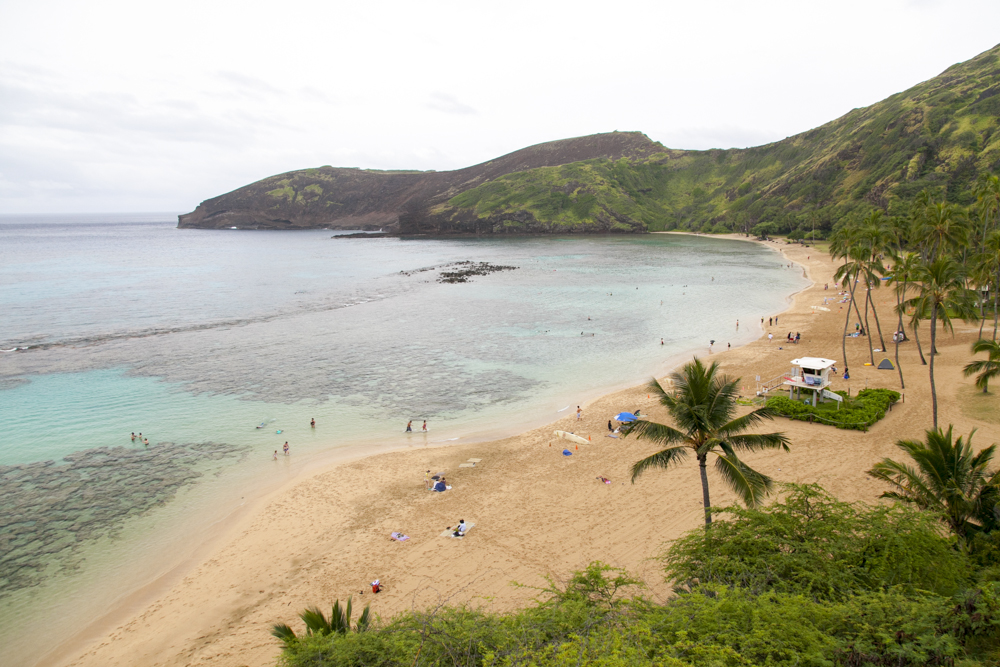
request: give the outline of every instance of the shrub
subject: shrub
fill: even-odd
[[[835,426],[842,429],[865,430],[884,417],[890,406],[899,400],[900,393],[887,389],[864,389],[853,399],[848,398],[845,392],[837,391],[845,399],[838,410],[832,411],[820,406],[814,407],[810,404],[790,399],[785,396],[773,396],[767,399],[767,406],[773,409],[779,416],[802,421],[814,421]]]

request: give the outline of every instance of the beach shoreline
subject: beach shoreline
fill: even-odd
[[[71,637],[56,646],[37,661],[38,665],[73,664],[71,657],[147,606],[179,582],[225,544],[272,501],[298,484],[356,461],[407,451],[417,447],[428,449],[452,448],[461,446],[484,445],[519,437],[531,432],[552,429],[568,415],[575,415],[575,405],[581,405],[586,410],[595,403],[620,394],[626,394],[646,385],[638,378],[630,378],[609,386],[594,389],[574,398],[566,414],[558,416],[538,416],[501,429],[489,428],[463,435],[459,438],[438,441],[428,440],[418,444],[396,444],[373,448],[371,443],[326,448],[323,453],[314,455],[306,466],[287,479],[261,493],[250,494],[247,501],[222,518],[204,527],[191,537],[197,544],[189,553],[167,565],[165,569],[142,586],[123,595],[107,611]],[[658,361],[647,377],[663,377],[708,347],[696,346],[674,353]],[[716,237],[771,246],[736,234],[727,234]],[[764,333],[761,328],[756,335],[738,342],[734,350],[758,340]],[[790,306],[801,289],[785,295],[785,302]],[[664,232],[681,235],[704,236],[680,232]]]
[[[357,595],[369,578],[381,578],[388,586],[377,598],[361,597],[382,617],[444,601],[486,605],[501,610],[528,604],[532,595],[508,585],[513,580],[532,585],[546,575],[560,577],[596,558],[626,568],[646,581],[650,597],[663,600],[670,593],[653,558],[664,542],[698,525],[701,513],[697,478],[680,470],[645,476],[635,485],[626,484],[628,465],[648,449],[647,445],[605,438],[608,414],[638,407],[655,419],[663,419],[662,410],[639,385],[603,395],[584,405],[584,420],[577,421],[572,411],[554,422],[499,440],[399,449],[312,468],[245,508],[217,538],[202,558],[117,617],[58,647],[41,664],[271,665],[280,648],[268,633],[270,622],[292,622],[302,607]],[[791,455],[768,453],[753,456],[752,464],[782,481],[819,482],[844,500],[875,499],[877,486],[861,474],[866,465],[892,452],[893,438],[919,435],[925,391],[907,386],[907,402],[865,434],[782,420],[778,424],[795,442]],[[803,342],[793,350],[837,359],[840,355],[842,314],[812,310],[807,302],[836,293],[822,288],[832,282],[834,263],[810,247],[767,245],[804,270],[812,284],[789,297],[788,307],[778,315],[783,328],[803,332]],[[777,340],[769,344],[763,332],[745,346],[694,355],[722,362],[724,372],[744,377],[744,393],[753,396],[749,378],[779,374],[792,353]],[[595,444],[560,457],[551,430],[575,430]],[[853,363],[854,378],[848,386],[895,386],[899,379]],[[423,491],[422,474],[426,468],[446,470],[455,490],[440,496]],[[465,541],[436,540],[437,533],[460,517],[477,521],[476,531]],[[953,414],[956,427],[977,426],[987,431],[980,446],[999,436],[998,427]],[[721,505],[733,500],[718,480],[713,484],[713,502]],[[402,528],[414,539],[404,544],[389,541],[388,532]],[[593,483],[595,474],[608,475],[616,483],[606,487]],[[637,524],[657,527],[655,531],[626,531],[620,527]],[[906,368],[915,385],[922,378],[910,359]],[[476,468],[457,468],[469,457],[484,459]],[[967,345],[968,331],[942,353]],[[854,338],[849,355],[868,352]],[[942,379],[956,375],[953,368],[940,364]],[[900,357],[916,357],[913,347]]]

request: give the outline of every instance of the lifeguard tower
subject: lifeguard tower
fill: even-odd
[[[793,400],[799,399],[803,390],[812,390],[812,403],[814,407],[825,398],[835,400],[839,402],[843,400],[841,396],[826,389],[831,384],[830,379],[831,368],[837,363],[833,360],[810,357],[805,357],[792,360],[793,367],[789,375],[784,377],[783,385],[789,388],[789,398]]]

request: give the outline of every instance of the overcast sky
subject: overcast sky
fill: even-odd
[[[318,165],[444,170],[463,167],[539,142],[614,130],[638,130],[672,148],[743,147],[768,143],[809,129],[907,88],[1000,42],[1000,4],[997,0],[736,1],[497,2],[450,1],[400,2],[149,0],[0,0],[0,213],[190,211],[202,200],[276,173]]]

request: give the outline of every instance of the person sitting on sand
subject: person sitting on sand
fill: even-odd
[[[453,537],[463,537],[467,529],[467,525],[465,524],[464,519],[460,519],[459,523],[455,526],[455,530],[452,534]],[[451,529],[450,525],[448,528]]]

